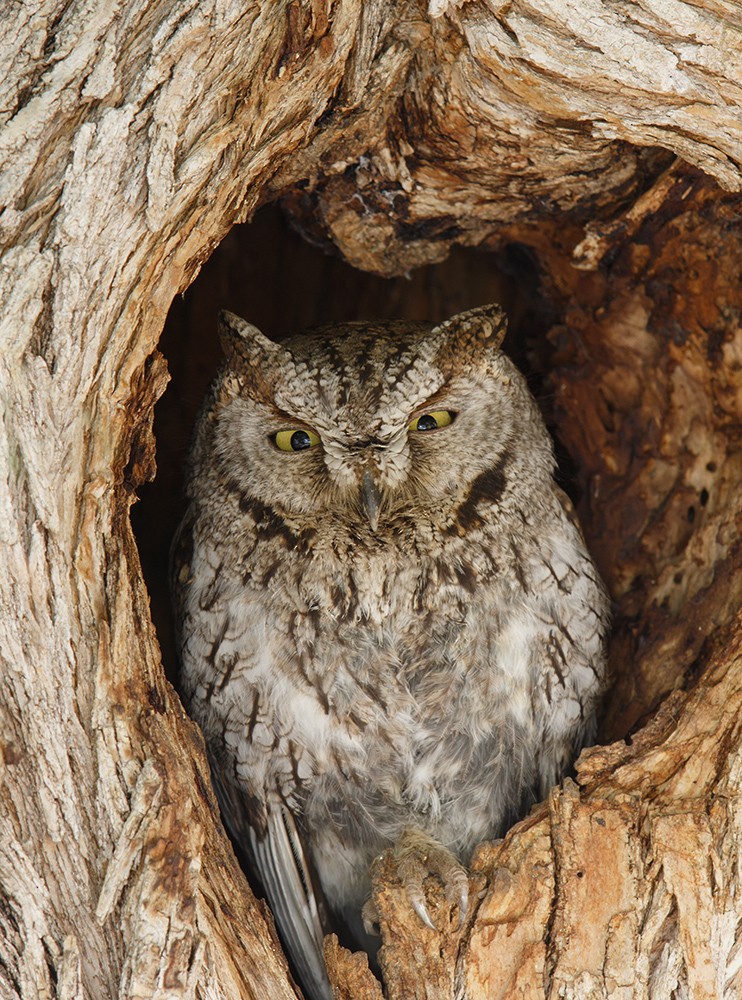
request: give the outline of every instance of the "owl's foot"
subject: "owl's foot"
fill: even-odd
[[[410,903],[422,921],[431,929],[436,930],[428,912],[423,885],[425,878],[432,874],[438,877],[442,884],[448,901],[459,908],[459,929],[463,924],[467,910],[469,895],[469,883],[467,871],[449,850],[419,829],[407,827],[394,850],[399,877],[405,887]]]

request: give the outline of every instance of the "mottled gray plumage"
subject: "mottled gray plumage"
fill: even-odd
[[[228,360],[212,387],[197,427],[188,483],[188,509],[174,549],[173,571],[184,691],[189,710],[203,728],[225,822],[254,859],[293,961],[314,997],[329,996],[321,958],[321,933],[311,878],[336,914],[362,938],[361,911],[369,893],[369,863],[382,849],[404,841],[411,902],[427,918],[414,851],[440,874],[452,900],[466,906],[463,870],[476,843],[498,835],[563,775],[581,745],[594,736],[594,710],[604,686],[608,600],[563,495],[554,482],[552,445],[522,376],[499,349],[505,322],[499,309],[493,305],[467,312],[437,327],[407,323],[334,325],[277,345],[235,315],[222,314],[221,329]],[[298,429],[315,434],[301,436],[302,451],[280,451],[274,435]],[[417,430],[420,415],[450,414],[449,425]]]

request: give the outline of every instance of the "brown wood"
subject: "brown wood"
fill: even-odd
[[[375,871],[387,997],[734,997],[742,994],[739,952],[740,755],[742,368],[739,195],[742,184],[742,30],[736,3],[705,0],[608,5],[589,0],[413,3],[283,0],[247,8],[236,0],[205,0],[191,7],[147,0],[107,6],[49,0],[14,10],[12,29],[2,33],[0,352],[0,997],[297,997],[264,905],[255,901],[219,824],[200,737],[164,676],[128,512],[139,485],[153,473],[152,409],[168,378],[156,348],[172,299],[186,288],[232,225],[278,199],[313,240],[337,247],[355,267],[388,276],[446,257],[453,245],[529,248],[552,319],[530,346],[553,392],[555,424],[576,465],[581,520],[617,603],[614,682],[602,734],[618,742],[583,753],[576,774],[498,844],[482,846],[471,872],[477,906],[459,935],[430,886],[440,934],[420,926],[402,898],[389,857]],[[364,962],[328,940],[328,964],[342,998],[379,996]]]

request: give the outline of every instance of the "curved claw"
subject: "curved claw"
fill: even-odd
[[[414,898],[408,891],[408,897],[413,908],[423,923],[435,932],[436,928],[431,919],[427,910],[427,908],[423,898]]]
[[[467,912],[469,897],[468,879],[466,879],[458,888],[458,892],[456,892],[456,888],[453,883],[450,887],[451,891],[446,893],[451,902],[458,905],[459,912],[457,926],[457,930],[463,926]],[[456,897],[451,900],[451,896]]]
[[[445,887],[445,894],[450,903],[457,906],[459,911],[457,929],[462,927],[466,917],[469,899],[469,882],[467,874],[462,867],[447,871],[447,878],[441,877]]]
[[[469,896],[468,884],[464,887],[463,887],[459,895],[459,911],[458,930],[462,927],[466,918],[467,913]]]

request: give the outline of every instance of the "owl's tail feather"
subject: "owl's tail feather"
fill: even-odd
[[[250,849],[284,945],[303,988],[310,1000],[332,1000],[333,994],[327,975],[323,954],[323,930],[305,856],[293,816],[283,806],[269,811],[267,833],[262,837],[249,827]]]

